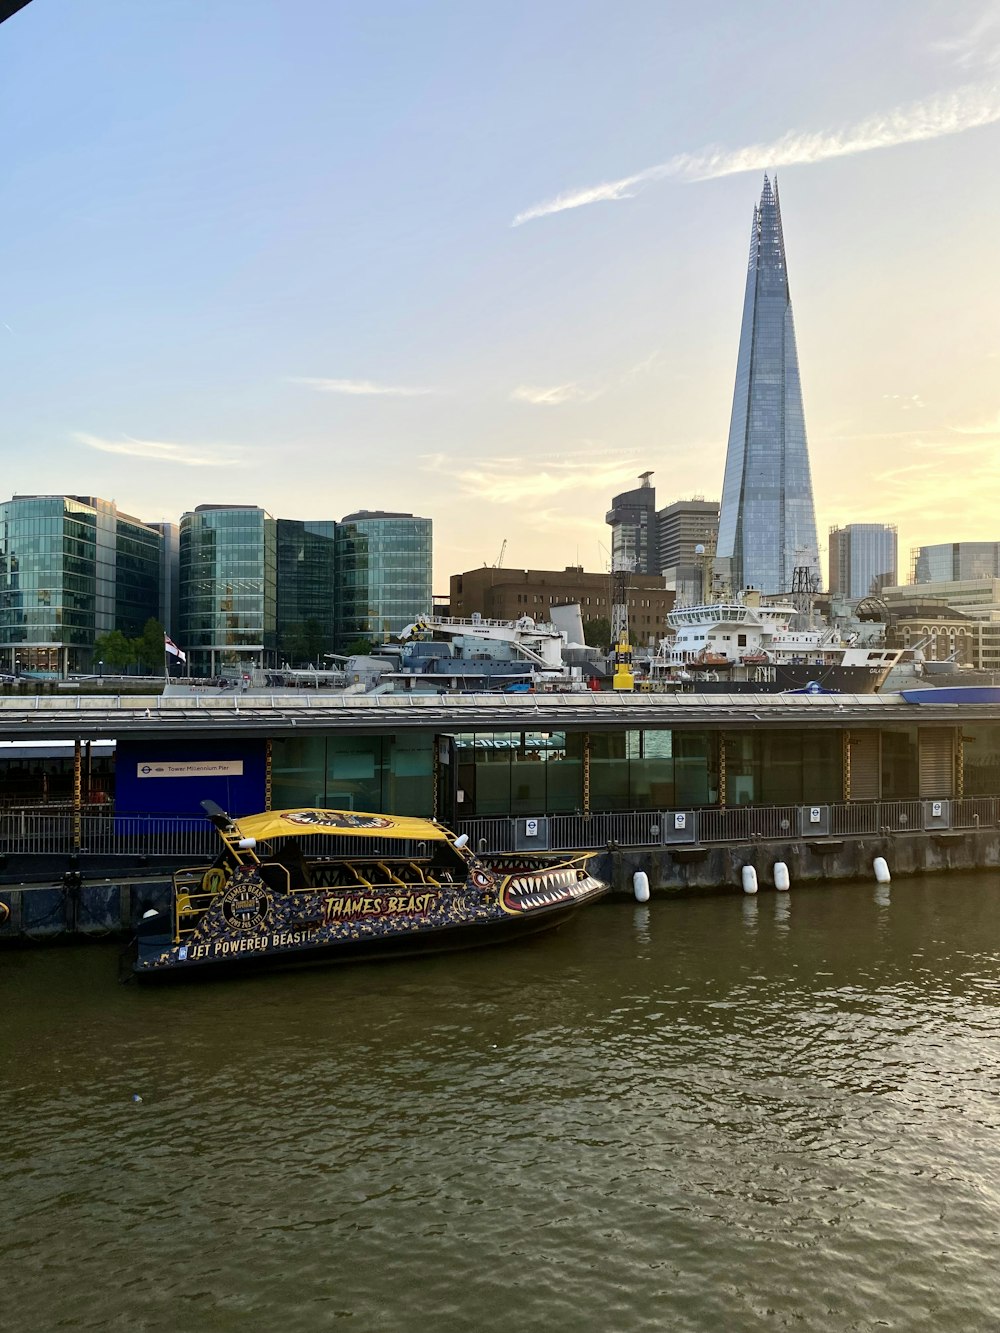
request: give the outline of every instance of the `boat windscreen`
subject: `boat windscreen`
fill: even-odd
[[[233,821],[242,837],[263,841],[286,837],[301,837],[309,835],[360,836],[393,839],[450,841],[448,831],[435,823],[421,818],[315,808],[273,811],[241,817]]]

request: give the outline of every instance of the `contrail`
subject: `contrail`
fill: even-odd
[[[743,172],[811,163],[948,136],[1000,121],[1000,84],[967,84],[949,93],[891,109],[844,128],[830,131],[791,131],[775,140],[734,149],[709,147],[694,153],[678,154],[662,163],[616,180],[568,191],[518,213],[510,225],[516,226],[541,217],[595,203],[631,198],[649,182],[665,179],[701,181]]]

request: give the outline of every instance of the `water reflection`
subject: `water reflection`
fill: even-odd
[[[240,1328],[312,1333],[344,1319],[351,1327],[493,1333],[541,1326],[578,1333],[804,1329],[976,1330],[1000,1327],[994,1248],[1000,1228],[1000,1076],[1000,898],[990,875],[899,881],[891,913],[866,884],[796,888],[794,932],[789,895],[742,895],[598,904],[557,934],[516,946],[434,959],[144,992],[115,984],[115,950],[97,946],[0,954],[0,1034],[0,1217],[7,1240],[3,1308],[17,1313],[16,1327],[225,1331]]]
[[[651,943],[651,909],[648,905],[638,905],[633,908],[633,929],[637,945],[646,953]]]
[[[786,932],[790,929],[791,906],[791,900],[789,892],[783,892],[775,895],[774,906],[774,920],[776,928],[780,931]]]

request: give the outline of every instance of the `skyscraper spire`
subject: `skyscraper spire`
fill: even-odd
[[[751,243],[716,551],[716,571],[735,593],[748,586],[766,593],[790,593],[796,568],[811,571],[810,581],[819,586],[818,546],[796,345],[777,189],[765,174],[760,203],[754,208]]]

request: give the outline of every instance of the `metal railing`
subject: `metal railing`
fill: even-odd
[[[1000,796],[978,796],[958,799],[863,802],[816,807],[748,806],[661,811],[630,811],[563,814],[537,817],[544,834],[538,845],[556,851],[705,844],[728,844],[816,837],[872,836],[929,830],[995,828],[1000,824]],[[104,805],[83,807],[77,817],[70,808],[25,808],[0,811],[0,854],[135,856],[171,856],[210,860],[219,852],[218,834],[205,818],[192,814],[121,814]],[[511,815],[460,820],[455,831],[468,834],[471,849],[486,853],[513,852],[523,847],[523,820]],[[343,853],[364,858],[387,850],[385,842],[361,835],[344,840]],[[318,836],[302,840],[308,857],[329,855],[329,842]],[[424,849],[420,844],[393,845],[393,854],[420,855]]]
[[[832,836],[845,836],[871,834],[877,834],[881,825],[879,812],[880,806],[878,802],[834,805],[830,807],[830,831]]]
[[[953,800],[951,804],[951,827],[955,829],[973,828],[984,826],[995,826],[1000,820],[1000,798],[987,796],[965,798]]]

